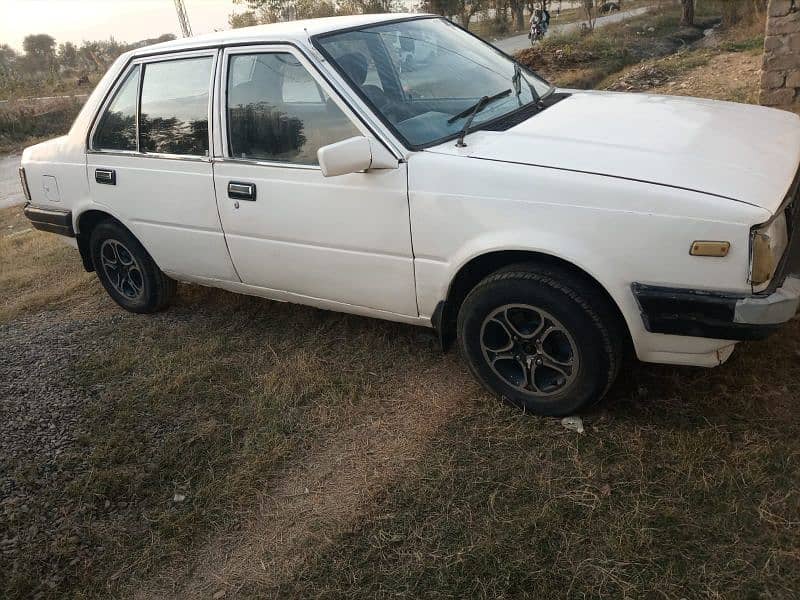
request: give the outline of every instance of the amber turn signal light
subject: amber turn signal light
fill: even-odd
[[[730,242],[726,241],[697,241],[693,242],[689,253],[693,256],[718,257],[726,257],[730,249]]]

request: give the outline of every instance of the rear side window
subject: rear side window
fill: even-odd
[[[140,118],[140,151],[158,153],[185,155],[208,156],[209,148],[208,116],[212,66],[212,57],[202,57],[145,64],[141,95]]]
[[[94,149],[132,151],[137,151],[136,130],[136,106],[137,102],[140,67],[137,65],[132,69],[119,89],[100,120],[94,138],[93,145]]]
[[[331,99],[301,63],[290,53],[237,54],[230,58],[227,87],[227,117],[230,155],[234,157],[309,165],[317,165],[317,151],[320,147],[361,134],[350,120]]]

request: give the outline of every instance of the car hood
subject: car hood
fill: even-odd
[[[774,213],[784,200],[800,164],[800,118],[787,112],[750,105],[691,98],[608,92],[575,92],[570,96],[522,123],[503,132],[479,131],[467,136],[467,148],[459,149],[451,142],[435,147],[434,151],[465,155],[475,158],[534,165],[622,178],[702,192],[752,204]]]

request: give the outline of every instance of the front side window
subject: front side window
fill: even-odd
[[[551,90],[550,86],[526,70],[517,71],[513,60],[444,19],[426,18],[401,21],[320,36],[318,44],[354,87],[409,145],[417,148],[431,145],[459,133],[469,115],[459,116],[484,96],[500,95],[475,116],[473,127],[510,113],[530,103]]]
[[[227,116],[230,156],[237,158],[316,165],[318,148],[361,134],[348,117],[344,114],[301,63],[290,53],[233,54],[229,62],[227,88]]]
[[[145,64],[142,84],[140,114],[140,149],[144,152],[184,155],[208,156],[209,148],[208,116],[212,66],[212,57],[200,57]]]
[[[120,87],[98,123],[93,142],[93,148],[104,150],[137,151],[136,132],[136,109],[139,79],[139,68],[138,64],[129,73]]]

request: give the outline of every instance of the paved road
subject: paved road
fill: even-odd
[[[8,156],[0,156],[0,208],[3,208],[24,202],[24,198],[19,181],[18,170],[20,163],[21,155],[17,154]]]
[[[523,34],[491,42],[498,48],[504,52],[510,54],[514,53],[531,46],[527,34]],[[625,20],[628,18],[640,15],[650,10],[651,7],[646,6],[626,11],[618,12],[608,16],[598,18],[596,22],[596,27],[602,27],[607,25]],[[580,22],[574,22],[559,25],[555,23],[552,24],[548,35],[559,34],[566,34],[578,31],[580,27]]]

